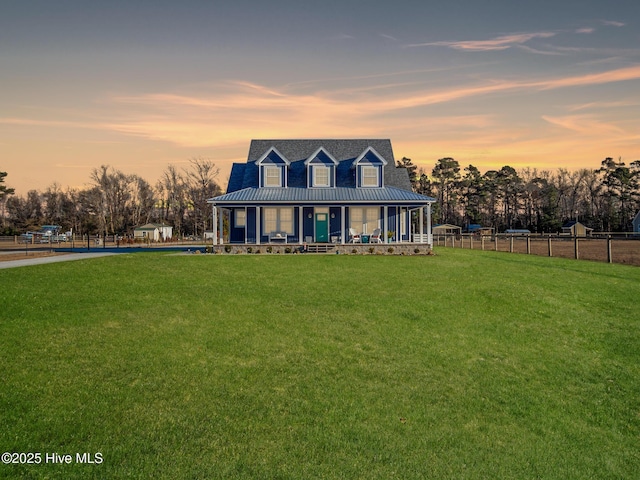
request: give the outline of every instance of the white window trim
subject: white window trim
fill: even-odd
[[[331,186],[331,168],[323,165],[312,165],[313,179],[313,187],[327,187]],[[326,172],[326,183],[321,184],[318,181],[317,173],[320,171]]]
[[[263,235],[268,235],[274,231],[283,231],[290,235],[295,235],[294,230],[294,214],[293,207],[262,207],[262,226],[263,232],[260,233]],[[291,214],[290,219],[291,224],[289,229],[285,229],[282,227],[281,212],[284,210],[289,210]],[[272,210],[275,211],[275,228],[267,228],[267,214],[271,212]]]
[[[369,165],[361,165],[361,173],[362,177],[360,182],[362,187],[368,187],[366,188],[375,187],[379,187],[379,174],[380,170],[378,167]],[[373,179],[373,176],[364,174],[367,172],[375,172],[375,184],[367,184],[365,180],[368,179]]]
[[[235,210],[235,223],[234,221],[235,228],[245,228],[246,226],[246,210],[242,209],[243,210]]]
[[[350,209],[349,216],[350,226],[358,231],[358,233],[371,234],[375,228],[380,228],[380,212],[379,207],[351,207]],[[356,211],[360,220],[354,221]],[[370,230],[369,225],[370,223],[372,227]]]
[[[264,187],[282,187],[282,170],[279,166],[271,165],[264,165]],[[278,177],[278,184],[270,184],[269,182],[275,178],[275,176],[270,176],[269,173],[274,171],[277,171]]]

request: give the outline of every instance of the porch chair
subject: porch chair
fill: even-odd
[[[380,228],[376,228],[370,236],[369,241],[371,243],[384,243],[381,237],[381,230]]]
[[[357,233],[355,229],[353,228],[349,228],[349,235],[350,237],[349,242],[352,243],[361,243],[361,234]]]

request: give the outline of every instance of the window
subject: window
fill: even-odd
[[[244,210],[235,210],[235,227],[238,228],[244,228],[246,224],[246,211]]]
[[[313,181],[313,186],[318,187],[326,187],[330,186],[330,180],[329,176],[330,168],[323,166],[313,166],[313,173],[314,176]]]
[[[263,210],[263,234],[268,234],[272,232],[285,232],[288,234],[293,235],[293,208],[285,208],[265,207]]]
[[[282,186],[281,181],[281,171],[280,167],[274,166],[264,166],[264,172],[265,176],[264,185],[267,187],[278,187]]]
[[[379,225],[379,220],[380,212],[378,207],[365,207],[367,208],[352,207],[350,210],[350,226],[358,232],[371,234]]]
[[[378,168],[373,166],[363,166],[361,171],[362,175],[361,185],[365,187],[376,187],[379,185],[378,178]]]

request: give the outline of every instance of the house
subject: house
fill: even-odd
[[[581,237],[586,237],[588,234],[589,236],[594,229],[587,227],[581,223],[577,221],[573,220],[566,223],[561,227],[563,235],[567,235]]]
[[[450,224],[440,224],[433,226],[433,235],[449,235],[460,234],[462,230],[462,227]]]
[[[361,240],[365,242],[375,233],[382,233],[379,238],[383,243],[416,241],[431,244],[431,206],[435,199],[412,192],[407,170],[396,166],[391,143],[389,139],[358,140],[308,139],[304,140],[251,140],[247,162],[233,164],[226,194],[209,199],[218,228],[214,229],[214,244],[221,243],[222,213],[227,214],[229,219],[229,242],[244,244],[281,243],[344,243]],[[419,234],[411,236],[411,212],[418,213]]]
[[[164,241],[172,238],[172,227],[167,225],[161,224],[148,223],[142,226],[138,227],[134,229],[134,239],[142,239],[152,241]]]
[[[640,209],[637,214],[635,216],[632,222],[633,228],[633,232],[636,233],[640,233]]]

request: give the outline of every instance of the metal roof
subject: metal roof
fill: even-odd
[[[258,204],[313,203],[344,204],[375,203],[380,204],[391,203],[396,204],[419,205],[435,202],[434,198],[421,195],[414,192],[393,187],[373,188],[350,188],[346,187],[330,188],[307,188],[291,187],[287,188],[275,187],[270,188],[266,187],[260,188],[250,187],[210,199],[209,203],[220,204]]]

